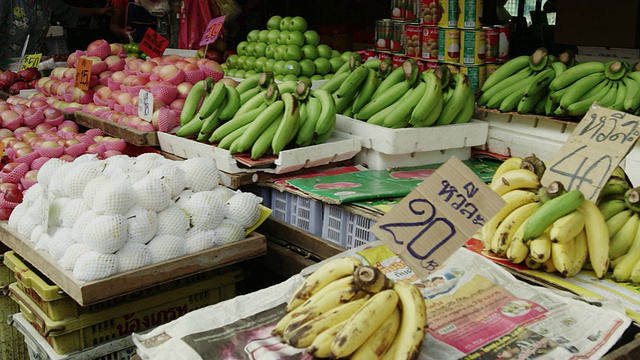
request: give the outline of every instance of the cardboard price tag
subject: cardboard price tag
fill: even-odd
[[[148,28],[139,45],[140,52],[141,51],[152,57],[158,57],[162,56],[169,43],[169,40],[163,37],[151,28]]]
[[[19,70],[23,70],[29,68],[38,68],[38,66],[41,60],[42,54],[43,53],[39,53],[35,54],[28,54],[24,56]]]
[[[91,77],[92,67],[93,61],[85,58],[79,58],[77,63],[75,81],[75,87],[79,88],[86,91],[89,89],[90,77]]]
[[[153,100],[153,94],[149,92],[144,90],[139,90],[138,111],[138,116],[142,119],[148,122],[151,122],[154,105]]]
[[[223,15],[210,20],[203,34],[199,45],[202,46],[212,43],[216,41],[220,35],[223,29],[224,21],[226,19],[226,15]]]
[[[586,198],[593,201],[597,200],[600,191],[615,169],[637,141],[640,134],[640,118],[626,113],[593,105],[551,161],[547,164],[547,168],[540,182],[545,186],[554,181],[560,181],[569,190],[577,189],[583,192]]]
[[[372,227],[371,231],[405,262],[418,276],[424,279],[464,244],[485,222],[496,214],[505,204],[501,197],[493,191],[465,165],[459,159],[452,157],[397,204]]]

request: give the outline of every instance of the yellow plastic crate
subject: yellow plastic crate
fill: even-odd
[[[33,300],[29,295],[22,291],[18,283],[9,284],[10,297],[19,304],[21,313],[50,344],[58,354],[65,354],[95,346],[130,335],[133,332],[140,332],[174,320],[190,311],[220,302],[234,297],[236,293],[236,283],[243,278],[242,271],[235,271],[183,286],[177,287],[173,290],[138,299],[97,312],[64,319],[60,321],[55,321],[49,318],[46,314]]]
[[[231,266],[200,273],[148,288],[126,295],[84,307],[80,305],[46,277],[12,251],[4,253],[4,264],[16,275],[8,283],[14,282],[17,278],[18,286],[46,315],[50,320],[57,321],[88,314],[94,314],[134,300],[169,291],[177,287],[213,278],[229,272],[234,272],[238,268]]]
[[[8,285],[13,281],[13,272],[5,266],[0,265],[0,359],[9,360],[29,360],[28,350],[24,341],[24,336],[18,331],[7,323],[7,317],[20,311],[19,307],[6,293],[8,290]]]

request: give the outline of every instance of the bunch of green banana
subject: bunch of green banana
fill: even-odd
[[[477,104],[492,109],[498,109],[504,112],[516,111],[522,113],[546,114],[545,106],[552,106],[547,100],[549,93],[549,84],[561,73],[567,68],[565,63],[558,61],[543,48],[539,48],[531,55],[522,55],[507,62],[495,71],[485,82],[478,93]]]
[[[328,262],[309,275],[294,293],[286,307],[287,314],[273,327],[272,334],[280,336],[285,343],[298,348],[305,348],[308,353],[317,358],[384,359],[416,359],[425,335],[426,317],[426,307],[422,295],[415,285],[407,283],[393,283],[379,269],[362,264],[359,259],[352,257],[342,257]]]

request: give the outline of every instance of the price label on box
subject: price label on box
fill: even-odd
[[[226,15],[222,15],[224,16],[217,17],[210,20],[204,32],[199,45],[202,46],[212,43],[216,41],[220,35],[223,29],[224,21],[226,19]]]
[[[165,50],[169,44],[169,40],[163,37],[151,28],[148,28],[139,45],[140,52],[141,51],[152,57],[158,57],[162,56]]]
[[[144,90],[139,90],[138,112],[138,116],[142,119],[146,121],[151,122],[153,110],[154,101],[153,94],[149,92]]]
[[[560,181],[567,190],[577,189],[583,192],[586,198],[595,202],[602,188],[617,166],[638,140],[640,133],[640,118],[627,113],[593,105],[583,118],[555,156],[547,165],[547,169],[540,182],[547,187],[552,181]]]
[[[490,188],[456,157],[452,157],[398,203],[373,226],[371,231],[405,262],[418,276],[424,279],[472,237],[479,228],[505,205],[504,200]]]
[[[23,70],[29,68],[38,68],[38,66],[41,60],[42,54],[43,53],[39,53],[35,54],[27,54],[23,57],[22,62],[19,70]]]
[[[91,77],[92,67],[93,61],[85,58],[80,58],[77,63],[75,81],[75,87],[79,88],[86,91],[89,89],[90,77]]]

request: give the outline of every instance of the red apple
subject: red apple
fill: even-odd
[[[44,110],[44,115],[46,120],[47,119],[51,120],[56,119],[62,116],[63,116],[63,114],[59,109],[53,108],[48,108]]]
[[[21,203],[23,199],[23,194],[21,190],[16,186],[15,188],[10,188],[3,190],[2,194],[4,195],[4,199],[9,202],[16,203]]]
[[[143,76],[135,76],[135,78],[131,81],[130,85],[133,86],[138,86],[147,84],[150,81],[147,77]]]
[[[4,128],[0,128],[0,139],[4,139],[8,137],[13,137],[13,131],[9,129]]]
[[[37,175],[38,171],[37,169],[33,169],[28,171],[27,172],[24,176],[24,179],[31,182],[36,182],[37,180]]]
[[[24,156],[32,153],[35,151],[31,146],[27,144],[28,147],[22,147],[15,150],[16,158],[20,158]]]
[[[44,107],[48,105],[48,103],[43,99],[36,99],[32,100],[29,106],[36,109]]]
[[[158,74],[159,78],[166,81],[167,80],[173,77],[178,73],[180,69],[175,65],[171,64],[167,65],[165,65],[159,70]]]
[[[116,71],[111,74],[111,79],[116,82],[121,83],[122,83],[124,79],[127,75],[124,71]]]
[[[64,71],[63,78],[71,79],[75,79],[76,73],[76,69],[74,68],[69,68]]]
[[[111,95],[112,91],[109,87],[102,87],[98,89],[97,88],[96,93],[101,100],[106,101],[109,97]]]

